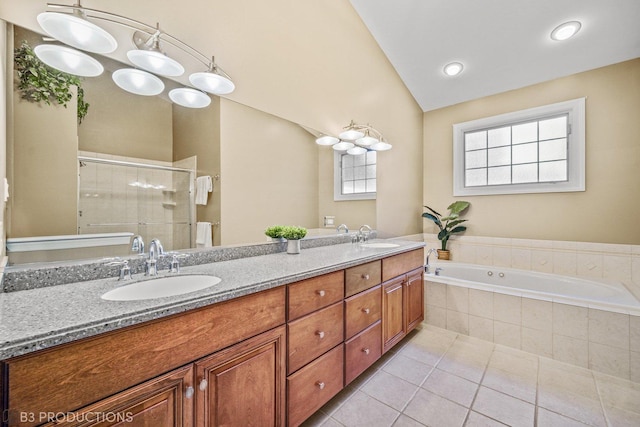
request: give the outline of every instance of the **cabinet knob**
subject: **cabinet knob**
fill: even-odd
[[[368,348],[363,348],[362,351],[364,353],[367,355],[370,353],[370,349]]]
[[[321,390],[323,390],[325,387],[325,383],[321,381],[318,381],[314,384]]]
[[[208,381],[206,379],[202,379],[200,382],[199,386],[199,390],[201,391],[205,391],[208,385]]]
[[[368,314],[370,313],[370,309],[368,308],[363,308],[362,311],[363,313]]]
[[[188,386],[185,391],[185,396],[187,399],[191,399],[193,397],[194,393],[194,387],[192,386]]]
[[[325,292],[324,290],[318,290],[316,291],[317,293],[320,297],[324,297],[326,293]]]
[[[362,273],[361,278],[365,280],[369,280],[370,276],[369,274],[363,274]]]
[[[316,331],[316,335],[321,339],[324,338],[325,334],[323,331]]]

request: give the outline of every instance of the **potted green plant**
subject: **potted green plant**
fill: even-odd
[[[287,252],[289,254],[300,254],[300,239],[304,238],[307,233],[307,229],[303,227],[293,226],[284,226],[282,232],[282,236],[288,241]]]
[[[431,212],[422,213],[422,217],[432,220],[439,228],[438,238],[441,242],[441,249],[437,249],[438,255],[438,259],[442,259],[446,260],[450,259],[450,253],[447,249],[447,243],[452,234],[460,233],[466,230],[466,226],[459,225],[462,223],[467,221],[467,219],[460,219],[460,214],[464,212],[470,205],[470,203],[466,201],[456,201],[448,206],[449,214],[445,217],[428,206],[423,206]]]
[[[265,231],[265,235],[271,238],[272,241],[284,241],[283,235],[282,235],[284,228],[284,226],[278,225],[268,227]]]

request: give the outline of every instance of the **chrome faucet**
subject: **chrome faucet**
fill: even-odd
[[[427,250],[426,258],[425,263],[424,269],[426,274],[429,274],[430,272],[429,256],[433,253],[435,252],[437,257],[437,250],[434,248],[432,248]]]
[[[358,232],[358,236],[357,238],[358,242],[367,242],[369,238],[370,233],[372,232],[372,228],[368,225],[365,224],[360,227]]]
[[[149,245],[149,255],[147,260],[145,264],[145,276],[157,276],[158,272],[157,264],[158,258],[164,254],[164,250],[162,245],[159,239],[153,239]]]
[[[132,238],[131,245],[131,250],[132,252],[136,252],[139,254],[144,254],[144,251],[145,247],[144,242],[142,236],[138,235],[136,235]]]
[[[339,234],[341,230],[344,230],[347,235],[349,232],[349,230],[346,224],[340,224],[337,228],[337,233]]]

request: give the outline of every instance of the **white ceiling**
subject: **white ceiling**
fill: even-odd
[[[349,0],[422,109],[427,111],[640,57],[640,0],[379,0]],[[552,41],[549,36],[556,26],[569,20],[579,20],[583,26],[576,36],[564,42]],[[443,75],[444,65],[453,61],[463,62],[465,69],[456,78]]]

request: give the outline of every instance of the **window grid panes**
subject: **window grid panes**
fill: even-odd
[[[559,116],[543,118],[522,123],[515,123],[492,128],[472,130],[464,133],[464,177],[465,187],[495,186],[517,184],[560,182],[568,181],[568,138],[569,130],[567,113]]]
[[[369,152],[359,155],[342,154],[340,159],[341,169],[341,193],[344,195],[363,194],[376,193],[376,171],[377,151],[367,151]]]

